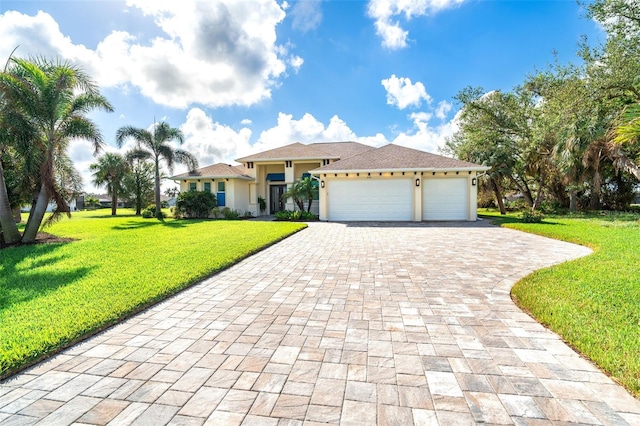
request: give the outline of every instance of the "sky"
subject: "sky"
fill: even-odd
[[[378,147],[390,143],[437,153],[457,127],[455,94],[469,85],[487,90],[511,90],[528,76],[558,60],[561,64],[581,62],[576,54],[581,35],[594,45],[603,41],[605,35],[596,23],[584,17],[584,11],[575,1],[457,0],[381,0],[359,1],[227,0],[192,1],[150,0],[76,0],[20,1],[0,0],[0,59],[5,60],[17,45],[15,56],[61,58],[81,66],[94,79],[115,109],[115,113],[93,112],[89,115],[101,129],[106,143],[105,151],[122,152],[134,145],[130,140],[120,149],[115,146],[115,132],[123,125],[148,128],[157,120],[181,129],[186,139],[181,147],[195,155],[201,167],[220,162],[232,164],[239,157],[296,142],[356,141]],[[92,185],[89,165],[95,161],[91,144],[81,140],[71,142],[69,152],[89,192],[101,192]],[[173,174],[186,171],[178,165]]]

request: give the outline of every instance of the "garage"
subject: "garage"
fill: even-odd
[[[411,221],[413,217],[413,188],[411,179],[385,178],[371,179],[331,179],[327,184],[328,219],[332,221]]]
[[[454,220],[467,220],[469,196],[468,191],[468,180],[465,176],[464,178],[427,178],[423,179],[423,220],[437,221]]]

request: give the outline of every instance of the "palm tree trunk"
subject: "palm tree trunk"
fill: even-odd
[[[32,208],[22,239],[22,243],[30,243],[35,242],[39,228],[44,218],[50,198],[46,186],[43,184],[38,195],[35,206]]]
[[[2,231],[2,236],[6,244],[14,244],[20,241],[21,237],[14,218],[13,213],[10,207],[6,185],[4,178],[4,172],[1,162],[0,165],[0,228]]]
[[[570,204],[569,208],[571,212],[576,212],[577,210],[577,190],[575,189],[570,189],[569,192],[569,196]]]
[[[308,205],[307,212],[309,213],[312,206],[313,198],[314,197],[310,194],[309,193]]]
[[[159,160],[160,159],[156,158],[155,165],[155,196],[156,218],[159,220],[163,220],[161,208],[160,193],[160,181],[159,164]]]
[[[112,216],[116,216],[117,204],[117,200],[118,200],[117,196],[117,192],[114,190],[112,190],[112,203],[111,214]]]
[[[601,191],[602,183],[602,179],[599,170],[596,170],[594,174],[591,193],[590,202],[590,209],[595,210],[599,209],[600,203]]]

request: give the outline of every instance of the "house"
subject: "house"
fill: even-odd
[[[244,166],[233,166],[222,163],[216,164],[171,177],[175,181],[180,184],[180,193],[191,190],[206,191],[215,193],[218,207],[228,207],[233,210],[248,211],[256,212],[255,207],[257,200],[253,203],[253,209],[250,208],[250,200],[254,200],[255,196],[252,198],[250,192],[250,187],[253,187],[255,192],[255,178],[246,172]]]
[[[332,142],[307,144],[296,143],[237,159],[241,166],[233,166],[220,163],[173,177],[180,185],[181,190],[209,190],[216,194],[220,205],[243,211],[248,210],[258,215],[271,214],[284,209],[294,210],[293,200],[282,201],[282,195],[290,184],[303,177],[310,176],[319,181],[319,198],[312,207],[322,220],[337,221],[374,220],[378,221],[477,220],[477,174],[486,171],[487,167],[392,144],[377,148],[354,142]],[[263,198],[267,203],[265,212],[259,211],[258,197]]]

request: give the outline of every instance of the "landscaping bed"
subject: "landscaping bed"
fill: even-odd
[[[497,212],[479,212],[502,226],[587,246],[595,251],[592,255],[535,272],[521,280],[512,288],[512,297],[517,304],[543,324],[557,333],[569,344],[591,359],[613,378],[636,395],[640,394],[640,215],[633,213],[601,212],[560,216],[548,216],[540,223],[522,223],[517,214],[501,217]]]
[[[242,221],[176,220],[156,221],[129,215],[109,216],[100,211],[76,213],[51,227],[47,232],[59,238],[76,240],[69,242],[55,242],[7,248],[0,252],[0,378],[10,375],[24,367],[159,301],[217,272],[305,227],[303,224]]]

